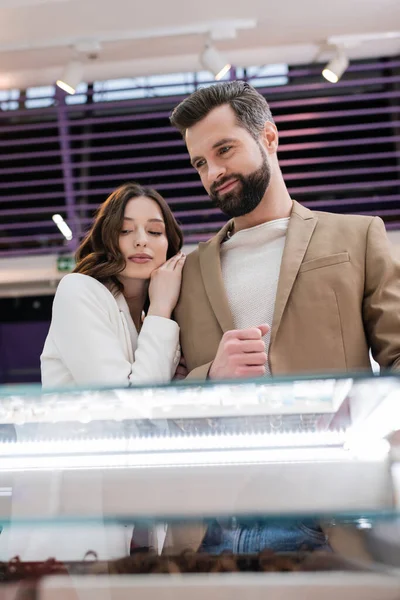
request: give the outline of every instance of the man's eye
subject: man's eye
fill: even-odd
[[[220,149],[220,153],[222,153],[222,154],[227,152],[232,148],[229,146],[225,146]]]
[[[203,160],[199,161],[195,164],[195,167],[197,170],[201,168],[201,167],[205,165],[205,161]]]

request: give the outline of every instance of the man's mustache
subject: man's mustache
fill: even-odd
[[[213,183],[210,188],[210,193],[213,195],[218,195],[218,189],[225,185],[226,184],[234,180],[238,180],[241,181],[242,179],[241,175],[236,174],[234,175],[230,175],[229,177],[225,177],[217,182]]]

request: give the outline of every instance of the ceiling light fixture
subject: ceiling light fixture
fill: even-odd
[[[63,218],[60,214],[54,214],[52,217],[53,222],[55,223],[60,231],[68,241],[72,240],[73,236],[73,234],[70,228]]]
[[[201,63],[206,70],[211,72],[214,76],[217,81],[221,79],[229,72],[231,68],[231,64],[227,62],[218,50],[211,44],[207,43],[201,55],[200,59]]]
[[[337,83],[345,72],[349,65],[349,60],[343,49],[337,48],[336,54],[330,62],[326,66],[322,72],[323,77],[328,81],[332,83]]]
[[[57,80],[56,85],[69,94],[73,95],[76,91],[77,86],[81,83],[83,76],[83,66],[81,62],[77,60],[73,60],[69,62],[61,78]]]

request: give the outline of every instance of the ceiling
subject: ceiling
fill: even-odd
[[[203,0],[197,3],[179,0],[136,2],[131,0],[0,0],[0,88],[50,84],[54,82],[67,62],[76,55],[75,44],[86,50],[82,55],[85,63],[85,81],[100,79],[200,70],[199,54],[204,44],[208,31],[219,29],[228,21],[244,20],[236,31],[236,36],[229,39],[229,32],[225,31],[214,43],[235,66],[259,65],[284,62],[298,64],[327,59],[333,54],[328,42],[332,36],[353,36],[359,34],[380,34],[400,29],[400,2],[395,0],[338,0],[323,3],[319,0],[248,0],[244,2],[225,0]],[[400,53],[400,36],[387,39],[378,39],[352,45],[346,50],[350,58],[396,55]],[[87,49],[94,42],[100,43],[100,49],[95,51],[96,58],[89,59]]]

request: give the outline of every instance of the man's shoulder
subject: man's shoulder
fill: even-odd
[[[193,250],[187,254],[183,271],[183,279],[185,280],[191,273],[196,272],[200,269],[200,263],[199,256],[200,254],[199,249],[199,245]]]
[[[326,212],[324,211],[317,211],[311,210],[312,214],[318,219],[318,223],[322,225],[327,225],[331,226],[335,224],[340,225],[348,225],[349,227],[353,227],[368,228],[374,218],[373,216],[347,214]]]
[[[345,249],[352,254],[353,257],[360,256],[360,261],[364,260],[364,255],[371,243],[376,244],[387,243],[387,237],[384,223],[379,217],[360,215],[351,215],[339,214],[316,211],[311,211],[316,222],[311,236],[309,248],[314,251],[334,254]]]

